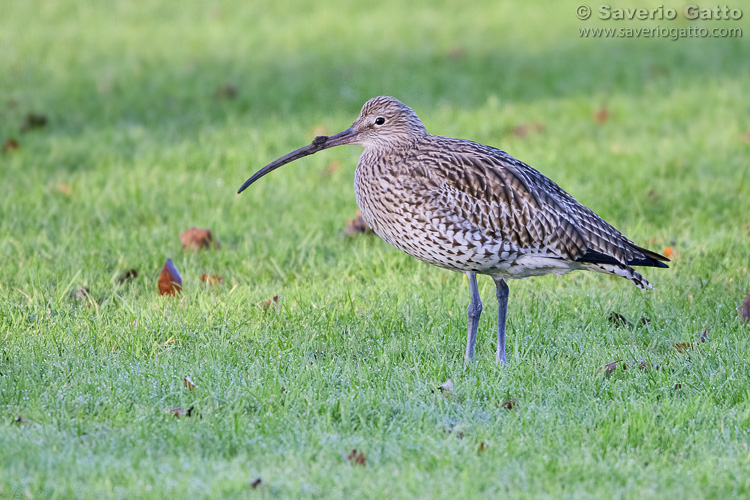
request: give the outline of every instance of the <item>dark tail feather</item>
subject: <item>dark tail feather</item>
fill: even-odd
[[[669,262],[668,258],[649,250],[633,244],[632,248],[643,255],[644,257],[630,260],[626,263],[631,266],[638,266],[664,268],[669,267],[661,261]],[[622,262],[609,255],[589,249],[587,249],[585,253],[579,257],[576,261],[586,263],[616,265],[622,265]]]
[[[643,254],[646,258],[638,259],[634,259],[628,262],[629,265],[634,266],[654,267],[661,268],[669,268],[664,262],[671,262],[668,258],[650,250],[634,245],[633,246],[634,249]]]

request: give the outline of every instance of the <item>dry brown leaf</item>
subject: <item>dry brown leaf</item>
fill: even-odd
[[[595,112],[594,114],[594,118],[597,123],[602,124],[608,121],[609,117],[609,112],[607,108],[606,107],[602,107],[602,108]]]
[[[449,377],[444,383],[439,386],[438,385],[438,390],[445,393],[451,393],[454,391],[454,387],[451,379]]]
[[[344,230],[344,234],[348,236],[355,236],[358,234],[365,234],[373,232],[367,225],[361,215],[361,212],[358,208],[357,213],[355,218],[348,221]]]
[[[200,278],[201,281],[208,284],[208,285],[215,286],[219,285],[219,284],[223,283],[223,278],[220,276],[210,275],[206,274],[202,274]]]
[[[693,348],[695,344],[691,343],[676,343],[675,346],[676,350],[680,353],[683,353]]]
[[[74,289],[70,291],[69,296],[72,299],[76,299],[81,300],[87,298],[90,294],[90,288],[85,286],[78,289]]]
[[[266,301],[263,306],[263,310],[267,312],[268,308],[275,304],[277,304],[279,299],[279,295],[275,295],[273,298]]]
[[[357,449],[353,449],[351,453],[347,457],[350,463],[359,465],[364,466],[366,462],[364,454],[360,450],[358,453]]]
[[[134,279],[138,276],[138,273],[136,269],[130,269],[124,273],[118,278],[118,282],[121,284],[125,283],[127,281]]]
[[[692,343],[675,343],[675,347],[679,353],[683,353],[687,351],[695,348],[696,343],[690,342]],[[699,342],[704,343],[709,340],[707,330],[704,330],[699,337]]]
[[[535,122],[531,123],[521,124],[512,129],[512,134],[520,138],[524,138],[532,134],[536,134],[544,132],[545,128],[543,124]]]
[[[69,196],[72,194],[72,188],[69,184],[63,183],[61,183],[57,185],[57,190],[61,192],[63,194]]]
[[[459,439],[463,439],[464,437],[464,432],[460,430],[454,433],[455,429],[453,426],[443,430],[444,433],[453,434]]]
[[[262,481],[261,477],[257,477],[257,478],[253,480],[250,484],[251,488],[256,489],[262,482]]]
[[[179,419],[182,416],[191,417],[194,408],[192,405],[191,407],[187,409],[187,410],[181,407],[173,408],[169,410],[169,413],[174,417]]]
[[[20,426],[41,428],[41,425],[33,421],[28,419],[21,416],[17,416],[13,418],[13,423]]]
[[[703,343],[707,342],[709,339],[707,329],[704,329],[704,330],[699,337],[700,342]]]
[[[324,171],[326,175],[331,175],[335,173],[335,172],[339,170],[342,164],[340,161],[333,161],[327,165]]]
[[[665,75],[668,73],[666,68],[664,66],[660,65],[650,65],[647,69],[649,75],[653,77],[655,77]]]
[[[453,59],[463,59],[466,55],[466,49],[463,47],[458,46],[453,48],[448,52],[449,57]]]
[[[195,383],[192,380],[189,375],[185,375],[183,379],[183,386],[186,388],[191,391],[195,389],[196,387]]]
[[[232,85],[224,85],[219,87],[215,90],[213,94],[213,98],[217,100],[224,99],[233,99],[237,97],[238,92],[237,88]]]
[[[605,375],[609,376],[616,370],[618,366],[622,366],[622,370],[626,370],[628,366],[637,367],[641,369],[651,368],[652,365],[643,360],[637,361],[629,360],[631,361],[619,361],[611,362],[599,368],[605,371]],[[658,370],[659,369],[659,365],[653,365],[654,368]]]
[[[18,150],[19,148],[19,143],[16,139],[12,138],[8,138],[3,144],[2,148],[2,152],[5,153]]]
[[[173,295],[180,294],[182,289],[182,279],[177,269],[174,265],[171,259],[167,259],[165,264],[161,271],[158,283],[160,295]]]
[[[20,132],[23,133],[34,129],[43,127],[47,125],[48,121],[47,117],[44,115],[36,113],[28,113],[25,117],[20,127]]]
[[[184,250],[197,250],[208,249],[213,245],[215,248],[219,247],[218,243],[214,243],[211,231],[208,229],[201,229],[193,227],[180,234],[180,240]]]
[[[633,325],[629,320],[622,315],[616,312],[612,311],[608,317],[608,321],[613,324],[617,327],[625,326],[632,327]]]
[[[738,307],[738,311],[742,320],[746,322],[750,322],[750,294],[748,294],[743,301],[743,303]]]

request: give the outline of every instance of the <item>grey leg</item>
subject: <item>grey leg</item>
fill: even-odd
[[[505,350],[505,337],[507,313],[507,307],[509,292],[508,286],[504,280],[500,278],[494,278],[497,290],[496,294],[499,308],[498,315],[497,357],[497,364],[508,364],[507,362]]]
[[[482,305],[477,284],[476,273],[471,272],[466,273],[469,280],[471,301],[467,311],[468,315],[468,332],[465,359],[466,362],[470,362],[473,356],[475,349],[475,343],[478,326],[482,310]]]

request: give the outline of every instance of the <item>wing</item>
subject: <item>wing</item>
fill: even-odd
[[[536,170],[502,151],[472,142],[434,136],[432,147],[421,147],[413,171],[408,174],[417,182],[430,185],[425,200],[438,215],[467,230],[479,231],[487,237],[506,242],[524,253],[544,255],[576,262],[609,265],[639,265],[665,267],[666,258],[636,245],[620,232]]]

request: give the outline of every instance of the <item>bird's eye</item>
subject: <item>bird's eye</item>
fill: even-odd
[[[381,117],[379,117],[375,119],[375,124],[378,125],[383,125],[385,122],[385,118]]]

